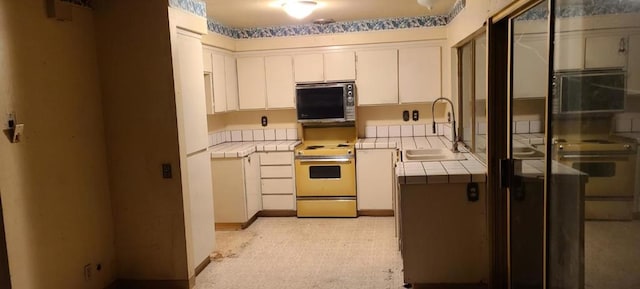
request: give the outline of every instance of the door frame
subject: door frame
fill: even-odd
[[[511,38],[511,19],[545,0],[515,0],[508,5],[491,16],[487,22],[487,132],[489,136],[487,140],[487,185],[489,208],[489,229],[491,257],[491,288],[500,289],[506,289],[511,287],[510,272],[510,244],[509,191],[506,187],[507,180],[502,176],[513,173],[512,167],[501,165],[501,161],[511,159],[511,147],[509,133],[512,129],[512,123],[504,120],[511,119],[513,104],[510,97],[512,85],[511,72],[511,57],[512,53]],[[548,178],[551,174],[549,165],[551,146],[546,145],[544,181],[543,244],[543,289],[548,287],[547,272],[548,244],[548,200],[547,195],[550,185]],[[548,75],[550,85],[553,73],[553,48],[555,4],[555,0],[548,0],[549,17],[548,22]],[[549,116],[550,108],[552,104],[552,86],[548,85],[545,107],[545,140],[547,144],[551,131]]]
[[[11,283],[8,258],[8,253],[4,223],[4,219],[2,203],[1,192],[0,193],[0,288],[4,288],[11,289]]]

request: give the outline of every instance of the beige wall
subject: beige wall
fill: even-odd
[[[80,289],[105,288],[115,277],[114,233],[107,170],[107,161],[93,19],[90,9],[73,8],[73,21],[65,22],[47,19],[43,0],[2,0],[0,5],[0,127],[6,127],[6,112],[15,111],[19,122],[25,124],[25,134],[22,143],[11,144],[4,135],[0,136],[0,184],[13,289],[34,289],[51,288]],[[88,263],[92,264],[93,275],[90,281],[84,281],[83,266]],[[102,264],[102,271],[96,271],[96,264]]]
[[[118,269],[118,279],[172,280],[188,280],[187,245],[181,181],[177,121],[172,69],[167,0],[130,1],[126,0],[104,0],[96,3],[95,15],[105,118],[110,181],[115,226]],[[173,179],[162,179],[161,163],[170,163],[173,168]]]

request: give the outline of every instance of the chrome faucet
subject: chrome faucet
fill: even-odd
[[[436,125],[434,111],[435,105],[438,101],[443,100],[447,101],[450,105],[451,106],[452,118],[452,146],[451,151],[455,153],[459,152],[458,146],[458,142],[456,124],[456,120],[454,106],[451,100],[447,98],[441,97],[433,101],[432,106],[432,131],[435,135],[436,131]]]

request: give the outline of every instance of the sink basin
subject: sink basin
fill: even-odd
[[[446,148],[438,148],[436,149],[406,149],[403,160],[406,161],[437,161],[460,160],[467,160],[463,153],[454,153],[450,150]]]
[[[512,150],[513,156],[514,158],[519,159],[536,159],[541,158],[545,155],[543,153],[531,147],[514,147]]]

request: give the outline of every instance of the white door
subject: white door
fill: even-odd
[[[388,49],[386,50],[358,51],[357,56],[357,101],[358,105],[393,104],[398,104],[398,58],[396,49]]]
[[[176,98],[178,108],[182,107],[182,125],[181,129],[184,135],[187,155],[207,148],[208,144],[208,136],[206,102],[205,89],[203,75],[203,70],[202,47],[200,38],[194,34],[184,31],[179,30],[177,38],[178,40],[178,61],[179,77],[177,85],[178,91]]]
[[[250,109],[262,109],[266,108],[266,86],[265,63],[263,57],[245,57],[237,59],[238,89],[239,108],[243,110]]]
[[[227,101],[226,102],[227,111],[235,111],[239,109],[238,91],[237,72],[236,60],[234,56],[226,55],[224,60],[225,66],[226,90]]]
[[[355,53],[352,51],[348,51],[346,52],[333,52],[324,54],[324,77],[326,82],[332,81],[356,80],[355,57]]]
[[[431,102],[442,96],[441,87],[441,53],[439,45],[430,47],[423,47],[403,48],[398,50],[398,62],[399,70],[398,74],[399,90],[399,103],[408,103]]]
[[[393,173],[392,152],[389,150],[358,150],[357,155],[356,169],[357,175],[357,202],[358,210],[393,210]]]
[[[293,57],[284,55],[286,56],[271,56],[265,57],[267,108],[295,108],[295,85],[293,73]]]
[[[256,153],[254,153],[244,159],[245,179],[246,188],[247,216],[248,219],[252,218],[256,213],[262,210],[262,198],[261,193],[260,172],[260,168],[259,155]]]
[[[212,70],[213,84],[214,106],[215,112],[223,112],[227,111],[227,83],[225,71],[226,68],[225,63],[225,56],[217,53],[212,53]]]
[[[193,248],[192,269],[208,258],[215,248],[214,216],[213,193],[211,175],[211,167],[210,154],[206,151],[187,157],[188,186],[189,190],[191,232]]]

